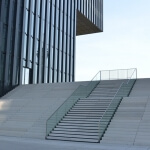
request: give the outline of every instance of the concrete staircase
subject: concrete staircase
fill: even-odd
[[[150,139],[150,125],[149,120],[150,112],[149,114],[150,103],[150,99],[147,97],[127,97],[123,99],[119,107],[106,132],[104,136],[100,142],[102,144],[114,144],[141,145],[150,145],[149,141]]]
[[[46,121],[50,115],[52,115],[65,100],[77,89],[79,85],[86,85],[89,83],[87,82],[80,82],[76,83],[65,83],[43,84],[39,84],[25,85],[19,86],[0,99],[0,136],[10,136],[19,137],[30,138],[45,139],[46,123]]]
[[[128,97],[123,98],[120,105],[113,118],[104,136],[100,142],[102,144],[126,145],[143,146],[150,146],[150,79],[137,79],[137,80],[131,93]]]
[[[64,140],[70,141],[91,142],[98,142],[99,140],[99,127],[98,129],[99,122],[105,111],[118,90],[123,81],[121,80],[112,80],[110,81],[101,81],[88,97],[86,98],[79,99],[77,102],[57,125],[53,130],[47,137],[47,139],[52,140]]]

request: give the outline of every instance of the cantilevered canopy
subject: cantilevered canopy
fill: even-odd
[[[76,28],[77,32],[76,30],[76,35],[82,35],[94,33],[101,32],[103,31],[100,29],[87,18],[80,12],[77,10],[77,30]]]

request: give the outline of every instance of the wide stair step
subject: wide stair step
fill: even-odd
[[[72,130],[66,131],[67,130],[64,131],[60,130],[62,131],[57,130],[56,131],[52,131],[51,133],[56,134],[63,134],[74,135],[78,135],[91,136],[98,136],[98,133],[95,129],[95,132],[93,131],[90,132],[81,130],[79,131],[80,130],[70,131]]]
[[[79,123],[71,122],[65,123],[67,122],[63,123],[61,122],[57,125],[60,126],[65,126],[65,127],[69,126],[80,127],[84,127],[82,126],[87,127],[97,127],[98,129],[98,124],[94,123],[96,122],[92,123],[93,122],[86,124],[88,123]]]
[[[66,129],[79,129],[86,130],[84,129],[89,130],[98,130],[98,125],[96,126],[82,126],[78,125],[80,126],[75,126],[67,125],[69,126],[65,125],[67,126],[63,125],[59,125],[55,127],[58,128],[63,129],[61,128]]]
[[[73,138],[75,137],[58,137],[48,136],[47,139],[51,140],[55,140],[68,141],[81,142],[86,142],[93,143],[97,143],[98,141],[99,140],[94,138],[93,140],[91,137],[87,137],[87,136],[83,138],[84,137],[80,138],[82,137]]]

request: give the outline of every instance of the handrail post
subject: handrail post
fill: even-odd
[[[117,78],[119,81],[119,70],[117,70]]]
[[[101,80],[101,70],[100,72],[100,82]]]

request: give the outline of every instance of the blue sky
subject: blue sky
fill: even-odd
[[[104,0],[104,31],[101,33],[92,34],[80,36],[77,36],[76,41],[76,81],[80,81],[91,80],[94,75],[100,70],[122,69],[131,68],[138,68],[138,78],[150,78],[150,0]]]

